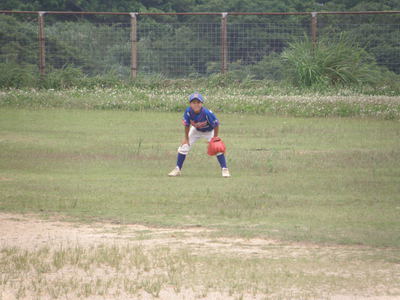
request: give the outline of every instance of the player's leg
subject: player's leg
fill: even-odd
[[[201,137],[198,133],[198,131],[193,127],[192,126],[189,132],[189,144],[183,144],[178,148],[177,163],[175,169],[174,169],[167,175],[172,176],[180,176],[180,172],[183,166],[184,160],[185,162],[186,156],[190,150],[192,145]]]
[[[198,131],[196,128],[192,127],[191,127],[188,134],[190,147],[192,147],[192,146],[198,139],[202,137],[202,132]]]
[[[230,177],[230,173],[228,168],[227,167],[226,159],[224,153],[217,153],[217,159],[220,165],[222,172],[222,176],[225,177]],[[214,134],[214,131],[211,131],[209,135],[207,135],[208,142],[209,141],[210,141]]]

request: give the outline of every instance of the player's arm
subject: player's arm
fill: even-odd
[[[219,130],[219,126],[218,124],[215,128],[214,126],[214,137],[218,137]]]
[[[214,137],[218,137],[219,131],[219,121],[215,115],[212,111],[208,111],[207,114],[207,119],[209,124],[213,127],[214,133]]]
[[[183,117],[182,122],[184,126],[184,138],[182,142],[182,145],[187,144],[189,145],[189,136],[190,124],[189,109],[188,107],[184,113]]]
[[[184,128],[185,134],[183,142],[182,140],[182,145],[184,144],[188,144],[189,146],[189,134],[190,126],[185,126]]]

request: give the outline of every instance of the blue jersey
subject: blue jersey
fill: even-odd
[[[187,107],[184,113],[182,123],[183,121],[184,126],[188,127],[191,125],[197,129],[198,130],[204,132],[211,131],[216,127],[219,125],[219,120],[218,120],[213,112],[204,107],[203,106],[198,114],[196,114],[191,107]]]

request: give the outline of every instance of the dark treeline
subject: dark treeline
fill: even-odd
[[[33,1],[27,0],[2,0],[0,4],[0,9],[6,10],[51,11],[100,11],[123,12],[226,12],[282,12],[305,11],[343,11],[400,10],[400,2],[396,0],[371,1],[367,0],[321,0],[317,1],[307,0],[203,0],[117,0],[110,1],[102,0],[37,0]]]

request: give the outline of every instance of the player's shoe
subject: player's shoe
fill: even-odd
[[[230,173],[228,168],[222,168],[222,176],[225,177],[231,177]]]
[[[174,168],[168,175],[168,176],[173,177],[180,176],[181,174],[181,172],[178,166]]]

